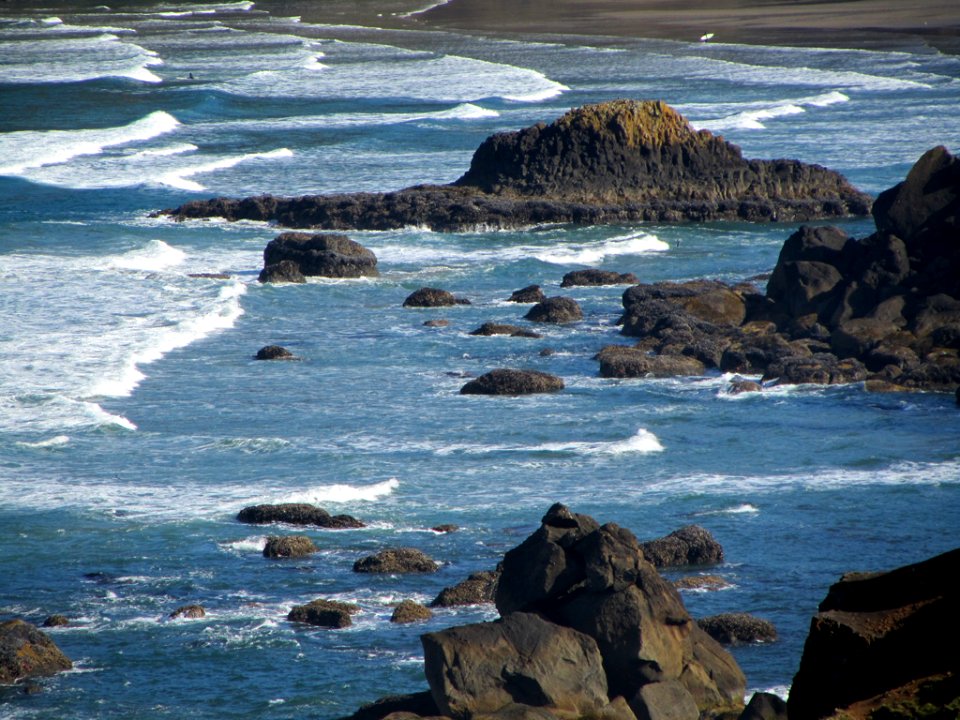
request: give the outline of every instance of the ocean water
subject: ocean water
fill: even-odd
[[[496,561],[534,529],[556,500],[652,539],[691,522],[707,527],[726,548],[725,565],[682,572],[720,574],[730,588],[683,595],[693,616],[740,610],[771,619],[781,632],[778,643],[732,649],[753,689],[787,693],[816,604],[843,571],[887,569],[954,548],[960,527],[960,414],[950,394],[866,394],[861,386],[779,388],[748,396],[730,396],[725,377],[622,381],[599,379],[593,354],[618,336],[621,287],[558,289],[564,272],[588,266],[634,272],[644,281],[711,277],[733,282],[768,273],[793,226],[736,224],[544,227],[514,232],[436,233],[418,229],[350,234],[378,254],[381,278],[260,286],[263,247],[280,229],[259,223],[171,222],[150,213],[203,196],[379,190],[457,179],[483,137],[557,117],[572,106],[621,97],[665,99],[697,126],[721,133],[751,157],[792,157],[833,167],[872,194],[897,183],[922,152],[939,143],[960,150],[960,60],[921,47],[892,53],[576,38],[534,38],[521,42],[446,33],[319,25],[270,14],[252,3],[173,4],[0,11],[0,579],[0,619],[65,613],[73,622],[50,633],[75,663],[75,670],[42,681],[39,694],[0,688],[0,718],[337,718],[382,695],[424,689],[419,633],[497,616],[492,606],[439,610],[428,623],[395,627],[387,618],[403,598],[422,600]],[[301,529],[240,525],[234,515],[248,503],[309,501],[369,523],[357,531],[306,530],[322,550],[306,560],[268,561],[260,554],[267,535]],[[527,308],[504,302],[512,290],[532,283],[576,298],[586,311],[583,323],[542,329],[543,340],[468,335],[484,321],[520,322]],[[531,367],[562,375],[568,389],[555,395],[514,398],[459,396],[464,379],[496,367]],[[390,546],[417,546],[441,564],[430,576],[363,576],[350,572],[356,558]],[[362,608],[352,628],[334,631],[297,627],[284,619],[291,606],[319,597],[356,601]],[[403,309],[405,295],[423,285],[446,287],[474,303],[443,310]],[[283,344],[299,357],[293,362],[256,362],[251,357],[265,344]],[[171,610],[196,601],[207,607],[206,619],[169,620]],[[868,219],[841,223],[855,237],[872,231]],[[460,531],[440,536],[429,527],[457,523]],[[424,328],[424,320],[450,319],[447,328]]]

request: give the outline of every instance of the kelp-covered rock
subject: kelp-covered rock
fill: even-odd
[[[289,621],[313,625],[318,627],[333,628],[344,628],[352,625],[352,615],[360,611],[359,605],[323,599],[318,599],[302,605],[293,607],[286,616]]]
[[[549,125],[542,123],[514,132],[498,133],[488,138],[477,148],[467,172],[451,186],[420,185],[389,193],[357,193],[289,198],[261,196],[237,200],[222,198],[190,202],[167,212],[180,219],[214,216],[275,222],[292,227],[381,230],[420,225],[447,232],[477,227],[513,228],[546,223],[600,224],[625,222],[735,219],[757,221],[797,221],[868,213],[871,200],[848,184],[839,173],[793,160],[744,160],[739,148],[704,130],[696,132],[680,114],[661,101],[618,100],[573,109]]]
[[[182,618],[193,619],[198,619],[206,616],[206,610],[202,605],[196,604],[188,604],[177,608],[168,615],[172,619]]]
[[[431,610],[425,606],[412,600],[406,599],[395,607],[390,619],[391,623],[404,624],[430,619],[433,616]]]
[[[298,558],[305,557],[319,550],[311,539],[304,535],[294,535],[290,536],[268,536],[263,552],[264,556],[270,558]]]
[[[564,275],[561,282],[561,287],[618,285],[619,284],[635,284],[639,282],[637,277],[632,273],[620,273],[598,269],[587,269],[568,272]]]
[[[435,572],[437,568],[437,563],[421,551],[413,548],[394,548],[384,550],[371,556],[367,556],[356,561],[353,566],[353,571],[360,573],[414,573]]]

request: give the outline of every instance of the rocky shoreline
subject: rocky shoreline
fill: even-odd
[[[518,131],[494,134],[479,146],[466,173],[449,186],[422,185],[385,193],[354,193],[287,198],[265,195],[241,199],[219,198],[191,202],[162,212],[180,220],[211,217],[275,222],[287,227],[339,230],[390,230],[419,225],[438,231],[459,231],[477,228],[520,228],[551,223],[594,224],[728,220],[791,222],[868,214],[871,199],[832,170],[791,160],[744,160],[738,148],[707,131],[695,131],[679,113],[661,101],[620,100],[574,109],[549,125],[542,123]]]

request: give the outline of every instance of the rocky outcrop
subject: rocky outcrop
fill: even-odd
[[[417,573],[436,572],[438,564],[423,552],[413,548],[396,548],[394,549],[387,549],[373,555],[362,558],[356,561],[353,566],[353,571],[360,573]]]
[[[410,294],[403,302],[403,307],[445,307],[459,304],[463,305],[470,304],[469,300],[458,298],[448,291],[442,289],[427,287],[423,287]]]
[[[341,229],[388,230],[421,225],[440,231],[456,231],[474,227],[513,228],[546,223],[586,224],[720,219],[797,221],[868,213],[870,199],[850,186],[842,176],[825,168],[789,160],[746,160],[737,147],[706,131],[695,131],[677,111],[660,101],[617,100],[572,110],[549,125],[541,123],[516,132],[498,133],[485,140],[476,151],[467,172],[451,186],[417,186],[390,193],[358,193],[290,198],[260,196],[237,200],[222,198],[191,202],[166,212],[179,219],[219,216],[229,219],[272,221],[285,226]]]
[[[528,311],[524,318],[533,322],[562,324],[583,320],[583,313],[578,303],[572,298],[561,296],[548,298],[538,303]]]
[[[264,556],[270,558],[298,558],[305,557],[319,550],[311,539],[304,535],[295,535],[291,536],[268,536],[263,552]]]
[[[561,287],[584,286],[599,286],[625,284],[637,284],[640,280],[632,273],[620,273],[597,269],[587,269],[568,272],[564,275],[561,282]]]
[[[478,328],[470,332],[471,335],[478,336],[485,336],[504,335],[512,337],[518,337],[536,339],[543,337],[540,334],[525,328],[513,325],[490,322],[486,322]]]
[[[294,354],[284,347],[276,345],[270,345],[260,348],[254,357],[257,360],[289,360],[295,358]]]
[[[495,369],[465,384],[460,390],[460,394],[507,395],[515,395],[556,392],[565,388],[564,384],[561,378],[543,372],[531,370],[501,369]]]
[[[722,563],[724,559],[723,549],[709,531],[699,525],[687,525],[661,538],[641,543],[641,551],[646,559],[657,568],[716,564]]]
[[[306,604],[293,607],[286,616],[289,621],[303,623],[326,628],[344,628],[352,625],[352,615],[360,611],[359,605],[323,599],[318,599]]]
[[[509,302],[524,303],[539,303],[547,298],[539,285],[530,285],[513,292],[508,300]]]
[[[196,604],[189,604],[178,607],[170,613],[169,618],[174,619],[180,618],[195,619],[206,617],[206,610],[202,605]]]
[[[26,678],[52,675],[58,672],[72,668],[72,663],[48,636],[31,624],[19,619],[14,619],[0,623],[0,684],[10,684]]]
[[[802,227],[786,240],[764,294],[749,284],[730,286],[710,281],[637,285],[623,293],[622,333],[639,339],[634,349],[653,356],[687,356],[725,372],[759,374],[765,382],[785,384],[866,382],[867,389],[890,390],[919,389],[954,391],[960,384],[960,247],[957,241],[960,204],[960,162],[941,147],[930,150],[919,160],[903,182],[880,195],[872,210],[878,231],[860,241],[833,227]]]
[[[406,599],[396,606],[390,618],[390,622],[400,624],[405,624],[429,619],[433,616],[431,610],[425,606],[412,600]]]
[[[285,503],[281,504],[264,504],[246,507],[237,514],[237,521],[254,524],[284,523],[295,525],[309,525],[333,529],[356,528],[365,527],[364,523],[348,515],[339,515],[333,516],[325,510],[313,505],[302,503]]]
[[[778,637],[775,626],[769,621],[746,613],[725,613],[697,619],[697,624],[709,635],[723,645],[735,645],[776,641]]]
[[[301,275],[335,278],[375,277],[379,275],[377,267],[377,259],[373,252],[342,234],[310,234],[298,232],[288,232],[278,236],[267,245],[264,251],[264,271],[282,262],[288,261],[296,264]],[[279,270],[272,269],[267,276],[271,276]]]
[[[957,675],[956,649],[960,640],[960,623],[955,612],[960,603],[960,590],[955,580],[960,569],[960,548],[924,561],[882,573],[849,573],[831,587],[813,619],[787,705],[791,720],[809,720],[830,717],[841,711],[852,717],[948,717],[956,714],[960,685]]]
[[[603,348],[594,358],[600,362],[600,376],[608,378],[625,378],[664,377],[702,375],[705,371],[705,364],[696,358],[682,355],[662,354],[652,355],[643,349],[617,345],[611,345]]]
[[[446,607],[481,604],[494,604],[496,590],[501,571],[500,566],[494,571],[482,571],[472,574],[465,580],[453,586],[444,588],[430,604],[430,607]]]

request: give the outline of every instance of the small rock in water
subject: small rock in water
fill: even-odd
[[[732,645],[776,641],[778,636],[774,625],[769,621],[744,613],[725,613],[707,617],[697,620],[697,624],[709,635],[722,644]]]
[[[343,628],[353,625],[351,616],[360,610],[359,606],[353,604],[323,599],[318,599],[309,603],[292,608],[287,617],[288,621],[304,623],[320,627],[333,628]]]
[[[202,605],[196,604],[190,604],[179,607],[169,614],[170,619],[182,618],[195,619],[205,617],[206,613],[205,609]]]
[[[353,571],[360,573],[416,573],[437,572],[437,563],[421,551],[411,548],[397,548],[384,550],[376,554],[359,559],[354,563]]]
[[[556,296],[544,300],[536,305],[526,314],[525,319],[535,322],[561,324],[579,321],[583,319],[583,313],[578,303],[572,298],[561,296]]]
[[[282,346],[274,345],[269,345],[259,349],[255,356],[255,360],[289,360],[295,357],[292,352]]]
[[[437,328],[442,327],[446,327],[450,325],[450,321],[446,319],[435,319],[426,321],[422,324],[426,327],[433,327]]]
[[[61,614],[54,614],[47,617],[42,623],[43,627],[56,627],[69,625],[69,621],[67,617]]]
[[[508,301],[518,303],[527,303],[532,304],[541,302],[547,298],[539,285],[531,285],[524,288],[514,291]]]
[[[471,304],[467,300],[458,298],[448,291],[439,288],[423,287],[410,294],[403,302],[403,307],[442,307],[453,306],[459,304]]]
[[[624,284],[637,284],[640,280],[632,273],[620,273],[596,269],[587,269],[570,272],[564,275],[560,287],[585,286],[598,286]]]
[[[657,568],[678,566],[714,564],[723,562],[724,557],[722,547],[705,528],[696,525],[687,525],[664,537],[640,544],[644,557]]]
[[[298,558],[307,556],[318,551],[317,547],[309,537],[302,535],[295,535],[291,536],[269,536],[262,554],[266,557],[273,558]]]
[[[456,524],[440,524],[431,528],[434,532],[441,533],[451,533],[460,529]]]
[[[498,369],[489,372],[469,382],[461,388],[460,394],[515,395],[554,392],[564,389],[564,381],[560,378],[543,372],[530,370]]]
[[[393,623],[410,623],[422,620],[430,619],[433,615],[430,609],[423,605],[414,601],[408,599],[403,601],[395,608],[390,620]]]

